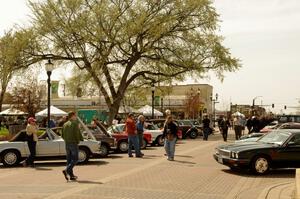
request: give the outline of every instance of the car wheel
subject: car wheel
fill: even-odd
[[[160,146],[164,146],[164,137],[163,139],[162,135],[161,135],[157,137],[157,144]]]
[[[147,145],[147,141],[144,139],[143,138],[141,149],[146,149]]]
[[[2,162],[4,166],[9,167],[14,166],[18,164],[19,164],[20,160],[20,153],[18,151],[14,150],[8,150],[3,153],[1,159],[2,157]]]
[[[198,135],[197,131],[191,131],[189,137],[192,139],[196,139]]]
[[[78,163],[87,163],[89,160],[90,156],[90,152],[87,148],[81,147],[79,148],[78,159]]]
[[[100,149],[100,156],[103,157],[107,157],[109,153],[109,147],[105,144],[101,144]]]
[[[120,147],[118,147],[121,153],[122,151],[124,153],[128,151],[128,142],[126,140],[121,140],[123,141],[120,141],[118,146]]]
[[[261,175],[265,174],[269,171],[270,167],[270,162],[269,158],[268,158],[264,156],[258,156],[254,158],[252,162],[252,169],[256,174],[260,174]]]

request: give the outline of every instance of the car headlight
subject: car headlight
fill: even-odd
[[[215,154],[219,154],[219,152],[218,148],[215,148]]]
[[[238,159],[238,153],[236,152],[231,152],[231,158]]]

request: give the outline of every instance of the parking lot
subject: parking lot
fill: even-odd
[[[60,198],[101,199],[137,199],[186,198],[197,199],[201,198],[205,199],[210,198],[214,199],[247,198],[291,198],[294,187],[295,170],[276,170],[265,176],[256,176],[246,172],[234,172],[216,162],[212,156],[215,146],[222,143],[220,134],[216,134],[211,136],[207,142],[200,139],[192,140],[188,139],[179,141],[176,147],[176,156],[174,162],[167,161],[164,155],[164,151],[162,147],[150,147],[144,151],[146,157],[142,158],[128,158],[126,154],[111,154],[108,158],[91,160],[87,165],[79,165],[75,167],[75,174],[79,176],[78,182],[66,182],[61,172],[65,166],[65,161],[57,161],[37,162],[36,168],[24,168],[20,166],[13,168],[5,168],[0,164],[0,199],[23,198],[51,198],[56,199]]]

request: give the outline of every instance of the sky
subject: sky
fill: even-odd
[[[202,80],[188,80],[189,83],[206,83],[211,84],[214,88],[214,93],[218,93],[220,103],[217,104],[217,109],[229,109],[230,102],[234,104],[252,104],[252,100],[257,96],[261,96],[256,99],[255,103],[261,105],[266,105],[267,110],[275,112],[280,112],[286,104],[288,108],[283,112],[287,113],[296,111],[296,109],[288,107],[295,107],[299,105],[300,94],[297,88],[300,83],[300,69],[298,60],[300,57],[300,0],[214,0],[214,5],[218,14],[220,15],[220,29],[219,34],[225,37],[223,44],[229,49],[233,56],[241,60],[242,67],[239,71],[232,73],[226,73],[223,83],[215,77],[214,74],[210,74],[210,78]],[[26,0],[6,0],[2,2],[0,9],[0,36],[15,24],[28,24],[30,11],[26,4]],[[53,77],[59,79],[63,77],[64,70],[54,71]],[[274,109],[267,105],[275,104]]]

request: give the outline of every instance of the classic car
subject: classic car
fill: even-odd
[[[164,126],[165,120],[166,119],[150,119],[145,122],[151,123],[158,127],[158,129],[161,129],[162,130]],[[182,129],[178,128],[177,134],[177,138],[180,139],[184,138],[183,137]],[[175,123],[178,127],[179,125],[177,121],[176,120]]]
[[[113,138],[107,131],[103,125],[102,127],[100,126],[88,125],[87,127],[89,128],[96,139],[96,140],[101,141],[100,152],[101,150],[100,156],[103,157],[107,157],[110,151],[113,151],[117,149],[117,145],[116,138]],[[87,136],[87,134],[85,130],[83,133],[84,136]]]
[[[242,144],[234,144],[224,145],[217,147],[215,152],[213,156],[215,160],[219,163],[227,166],[232,169],[239,168],[246,168],[251,170],[258,174],[264,174],[268,172],[272,168],[294,168],[300,166],[300,130],[293,130],[295,129],[288,130],[283,129],[279,130],[273,131],[263,136],[255,142],[246,142]]]
[[[269,127],[267,126],[260,130],[261,133],[266,133],[270,132],[275,129],[300,129],[300,123],[292,122],[286,122],[288,123],[278,124],[272,127]]]
[[[117,125],[113,125],[107,129],[107,131],[112,137],[116,138],[117,146],[117,150],[119,150],[121,152],[127,152],[128,150],[128,136],[125,132],[125,124],[115,124]],[[148,144],[152,144],[152,138],[150,133],[145,132],[143,135],[143,144],[141,148],[144,149],[146,148]]]
[[[27,131],[23,130],[18,133],[9,141],[0,141],[0,159],[4,166],[13,166],[17,165],[24,159],[29,156],[30,153],[27,145],[26,138],[26,132]],[[65,144],[64,140],[50,129],[39,129],[39,131],[44,131],[38,138],[38,142],[36,146],[36,159],[58,159],[65,158],[66,153],[65,148]],[[101,142],[95,140],[91,138],[83,140],[79,144],[79,156],[78,163],[84,163],[88,162],[89,158],[100,154],[100,148]]]
[[[192,122],[191,120],[177,120],[178,124],[179,124],[179,128],[181,129],[183,134],[183,138],[191,137],[189,138],[194,139],[195,139],[199,136],[197,135],[202,135],[201,133],[202,131],[200,129],[200,124],[198,123],[199,124],[198,128],[196,125],[192,124],[198,121],[193,120],[195,121]]]
[[[150,133],[152,137],[152,144],[155,145],[163,146],[164,144],[163,131],[160,129],[155,125],[151,123],[147,123],[146,121],[145,126],[144,130],[145,132],[146,133]]]

